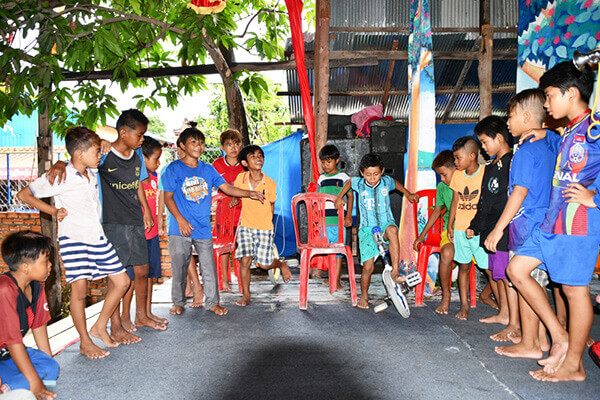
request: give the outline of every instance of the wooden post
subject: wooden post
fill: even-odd
[[[479,58],[478,72],[480,92],[480,113],[479,118],[480,120],[490,115],[492,111],[492,75],[493,53],[493,27],[490,23],[490,0],[480,0],[480,24],[482,37]]]
[[[315,90],[315,98],[314,98],[316,118],[315,135],[316,148],[317,154],[320,150],[327,142],[328,118],[329,80],[329,37],[330,15],[330,0],[319,0],[317,3],[317,10],[318,14],[317,19],[315,50],[315,78],[314,82]]]
[[[57,226],[55,218],[47,214],[40,212],[41,228],[43,234],[50,237],[54,246],[50,256],[50,260],[52,264],[51,272],[45,283],[45,290],[52,320],[59,318],[62,313],[62,289],[60,263],[57,248]],[[49,122],[48,107],[46,104],[45,111],[39,113],[38,118],[38,128],[39,130],[37,139],[38,153],[38,175],[40,176],[48,170],[52,164],[52,156],[53,150],[52,137],[52,133],[49,127]]]
[[[391,84],[391,79],[393,75],[393,71],[395,66],[395,60],[389,60],[390,64],[389,65],[388,72],[384,88],[384,92],[382,100],[383,110],[383,114],[385,115],[390,86]],[[398,44],[399,44],[398,40],[393,40],[392,50],[395,51],[398,49]]]

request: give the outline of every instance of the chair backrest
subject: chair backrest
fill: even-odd
[[[416,192],[419,196],[419,203],[413,203],[413,212],[415,223],[416,237],[420,236],[419,235],[419,225],[418,221],[419,211],[419,204],[426,204],[427,212],[425,216],[425,222],[430,217],[432,213],[435,206],[436,194],[436,189],[427,189]],[[442,233],[444,228],[442,215],[435,223],[427,234],[426,238],[429,240],[434,239],[433,236],[438,236]]]
[[[212,207],[215,207],[215,222],[212,233],[213,239],[213,245],[233,243],[235,239],[235,229],[239,222],[236,218],[236,208],[230,208],[229,203],[232,198],[221,193],[218,193],[212,197]]]
[[[335,195],[320,193],[303,193],[295,195],[292,199],[292,209],[297,246],[299,249],[307,247],[314,248],[326,248],[345,243],[343,241],[344,235],[338,235],[338,242],[334,244],[328,243],[326,228],[326,202],[334,203],[336,199]],[[301,202],[306,205],[308,229],[308,237],[306,243],[301,243],[299,232],[298,217],[297,218],[298,206]],[[338,215],[338,232],[343,232],[344,214],[343,206],[340,206],[337,211]]]

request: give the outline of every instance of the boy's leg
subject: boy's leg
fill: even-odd
[[[148,281],[149,263],[134,266],[135,278],[134,282],[136,301],[136,307],[135,326],[145,326],[160,330],[165,330],[167,326],[152,319],[148,316],[147,301]]]
[[[460,305],[461,303],[459,312],[455,316],[455,317],[462,320],[466,320],[469,313],[470,307],[468,299],[469,295],[470,279],[470,271],[473,266],[472,263],[459,263],[458,283],[459,289]]]
[[[240,259],[240,279],[242,287],[242,298],[236,302],[236,305],[241,306],[246,306],[250,301],[251,296],[250,291],[250,266],[252,262],[252,256],[245,256]]]
[[[85,309],[88,285],[86,279],[80,279],[71,283],[70,305],[69,306],[73,322],[80,337],[80,352],[87,357],[93,359],[103,358],[111,353],[100,348],[94,344],[89,335],[87,329],[85,313]]]
[[[497,323],[505,325],[510,325],[510,311],[508,301],[508,283],[506,275],[506,270],[509,260],[509,256],[508,252],[502,251],[498,251],[495,253],[487,255],[488,267],[486,271],[490,285],[499,304],[499,309],[498,313],[487,318],[480,319],[480,322],[487,323]],[[511,329],[518,329],[518,324],[515,326],[511,326]],[[496,289],[494,292],[494,286]]]
[[[372,274],[374,270],[374,262],[375,258],[371,258],[371,259],[364,261],[362,265],[361,279],[360,283],[361,287],[361,294],[357,306],[363,309],[369,309],[369,298],[368,291],[370,284]]]
[[[439,314],[448,314],[451,295],[450,287],[451,283],[452,267],[454,255],[454,246],[451,242],[443,245],[440,252],[439,271],[439,276],[442,293],[442,298],[440,304],[435,311]]]
[[[221,255],[221,268],[222,274],[223,292],[227,292],[231,291],[231,289],[229,281],[229,272],[230,262],[231,258],[229,253]]]
[[[499,307],[496,301],[492,298],[493,292],[489,282],[484,286],[479,296],[479,301],[483,303],[488,305],[497,310],[499,309]]]
[[[110,335],[113,340],[118,343],[128,344],[137,343],[142,339],[138,336],[125,330],[121,322],[120,308],[118,303],[110,318],[111,322],[110,327]],[[108,283],[108,293],[115,290],[113,287],[114,283],[109,278]]]
[[[123,328],[129,332],[137,331],[136,325],[131,321],[131,305],[133,298],[134,293],[134,289],[135,273],[132,266],[128,266],[129,276],[132,283],[125,292],[122,297],[122,304],[121,321]]]
[[[502,279],[498,281],[498,289],[501,294],[504,290],[508,311],[508,323],[506,328],[495,334],[490,336],[491,339],[495,341],[507,341],[512,340],[516,343],[520,341],[521,333],[520,323],[519,304],[518,295],[515,289],[510,286],[508,279]]]
[[[188,268],[188,273],[187,278],[188,284],[191,288],[193,298],[190,307],[193,308],[202,307],[204,300],[204,288],[199,279],[198,270],[197,272],[196,256],[192,255],[190,261]]]
[[[185,294],[185,289],[188,267],[190,263],[192,239],[177,235],[168,235],[169,245],[169,252],[171,260],[172,272],[172,299],[173,305],[170,309],[169,312],[174,315],[179,315],[181,314],[186,303]]]
[[[198,255],[198,259],[200,263],[200,267],[203,279],[204,290],[206,301],[204,307],[218,315],[223,315],[227,314],[228,310],[220,305],[219,291],[216,267],[214,257],[213,239],[193,239],[192,242]]]
[[[483,323],[496,323],[500,324],[507,325],[509,321],[509,315],[507,295],[504,284],[503,280],[494,281],[492,277],[492,271],[488,270],[485,270],[486,275],[488,276],[490,287],[494,293],[494,295],[498,300],[499,306],[498,313],[486,318],[481,318],[479,321]],[[494,292],[494,286],[496,289]]]
[[[399,243],[398,228],[393,224],[386,227],[384,234],[384,239],[389,242],[389,252],[390,260],[392,264],[392,268],[391,277],[394,282],[399,283],[400,281],[399,263],[400,259]]]
[[[563,285],[563,291],[567,299],[569,315],[569,324],[568,347],[564,355],[555,366],[548,364],[543,370],[532,372],[532,376],[536,379],[546,381],[581,381],[585,380],[586,375],[583,367],[582,360],[583,353],[586,347],[586,343],[590,333],[593,320],[593,309],[589,292],[589,286],[575,286]]]
[[[116,274],[110,275],[108,277],[109,282],[112,282],[107,293],[98,319],[90,329],[89,334],[100,339],[109,347],[117,347],[118,343],[113,340],[108,333],[107,328],[108,321],[113,312],[119,307],[119,302],[123,295],[128,289],[131,283],[130,279],[124,271]]]
[[[26,350],[31,363],[45,386],[50,387],[56,386],[56,382],[59,375],[59,363],[46,353],[37,349],[27,348]],[[0,375],[2,378],[2,384],[6,384],[13,391],[19,389],[30,390],[30,385],[27,379],[11,359],[0,361]],[[4,399],[4,395],[0,398]]]

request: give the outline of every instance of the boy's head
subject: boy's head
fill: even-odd
[[[507,113],[508,115],[507,126],[513,137],[518,137],[526,131],[532,128],[538,128],[542,127],[546,114],[544,107],[545,99],[545,95],[543,91],[539,89],[526,89],[511,97],[507,104]]]
[[[246,170],[261,170],[264,163],[264,152],[260,146],[251,144],[244,147],[240,152],[238,159],[242,166]]]
[[[153,138],[148,136],[144,136],[144,141],[142,147],[146,169],[151,172],[156,172],[156,171],[160,165],[160,157],[162,153],[162,145],[158,141]]]
[[[319,157],[323,171],[327,174],[331,174],[336,173],[338,169],[337,165],[339,161],[340,155],[338,148],[334,145],[326,145],[319,151]]]
[[[505,120],[498,116],[491,115],[483,119],[475,126],[474,131],[481,144],[483,149],[490,157],[494,157],[500,152],[503,147],[510,148],[510,137]]]
[[[478,156],[479,150],[477,143],[472,136],[465,136],[456,140],[453,145],[453,152],[455,163],[456,168],[461,171],[478,164],[477,160]]]
[[[128,109],[130,110],[123,111],[119,117],[116,124],[116,129],[118,133],[118,140],[122,141],[130,148],[134,150],[139,148],[141,146],[144,139],[144,133],[146,132],[149,121],[147,117],[140,111],[136,109]]]
[[[101,139],[95,132],[87,128],[80,126],[68,129],[65,138],[65,143],[67,151],[70,155],[72,160],[76,160],[81,161],[84,166],[90,168],[97,168],[101,157],[100,148]]]
[[[566,61],[556,65],[542,75],[540,79],[539,88],[544,91],[546,100],[544,105],[551,116],[555,119],[567,117],[575,102],[582,102],[578,105],[587,107],[593,89],[594,77],[594,73],[589,66],[585,65],[581,71],[577,69],[571,61]]]
[[[197,124],[196,122],[189,122],[190,127],[183,130],[179,136],[178,141],[178,148],[182,150],[186,155],[189,155],[195,158],[199,158],[202,154],[204,150],[205,142],[205,136],[200,130],[196,128]]]
[[[443,150],[435,157],[432,164],[432,168],[440,175],[442,181],[447,185],[449,185],[456,168],[454,161],[454,155],[452,151],[448,150]]]
[[[51,264],[48,259],[52,246],[51,239],[44,235],[30,231],[21,231],[10,234],[6,237],[2,243],[1,248],[2,257],[11,271],[17,271],[21,269],[30,276],[31,280],[42,281],[46,280],[50,272],[50,268]]]
[[[226,155],[232,159],[237,159],[242,143],[242,137],[239,131],[235,129],[227,129],[221,133],[220,138],[220,148]]]
[[[366,182],[370,186],[376,186],[380,180],[383,174],[384,170],[384,165],[382,160],[380,156],[374,153],[369,153],[363,156],[359,164],[359,170]]]

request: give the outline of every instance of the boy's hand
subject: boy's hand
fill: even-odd
[[[191,236],[194,229],[190,223],[186,220],[183,218],[179,219],[181,220],[177,220],[179,228],[180,234],[185,237],[187,237]]]
[[[58,221],[62,221],[68,214],[67,210],[65,208],[61,208],[57,210],[56,215],[55,215]]]
[[[231,208],[233,208],[239,204],[239,199],[235,197],[230,201],[229,206]]]
[[[108,154],[110,151],[112,146],[110,142],[106,140],[102,139],[101,142],[100,146],[100,150],[101,154]]]
[[[447,229],[447,235],[450,242],[454,243],[453,238],[454,240],[453,234],[454,236],[454,230],[453,228],[449,226]]]
[[[162,218],[160,218],[157,220],[158,226],[158,234],[162,236],[163,235],[166,233],[164,229],[163,228],[163,222]]]
[[[264,203],[265,197],[266,196],[262,193],[255,191],[250,191],[249,197],[254,200],[257,200],[261,202],[262,203]]]
[[[334,207],[337,209],[341,206],[343,207],[345,204],[344,200],[339,198],[337,198],[334,203]]]
[[[419,195],[415,193],[411,193],[407,195],[407,199],[412,203],[418,202],[419,198]]]
[[[565,201],[568,203],[578,203],[587,207],[592,208],[596,208],[597,206],[594,202],[593,198],[596,193],[595,191],[592,191],[586,188],[582,185],[578,183],[572,183],[568,184],[568,188],[563,190],[563,197],[568,199]]]
[[[414,241],[413,246],[413,248],[415,252],[418,252],[419,250],[420,245],[424,242],[424,238],[421,236],[420,236]]]
[[[498,230],[495,227],[490,234],[489,234],[484,243],[484,246],[491,252],[495,253],[497,250],[497,245],[500,239],[502,238],[503,232]]]
[[[519,141],[519,144],[523,144],[528,138],[532,137],[531,142],[533,142],[544,139],[546,136],[546,130],[541,128],[535,128],[527,131],[522,134]]]
[[[472,239],[475,235],[475,234],[474,230],[470,229],[467,229],[465,233],[466,233],[467,240],[468,239]]]
[[[47,172],[46,177],[51,185],[55,183],[60,183],[66,181],[66,163],[62,161],[56,161]],[[58,182],[55,181],[58,176]]]
[[[36,399],[43,400],[49,400],[53,399],[57,397],[57,394],[50,391],[46,388],[44,384],[43,384],[40,379],[39,383],[34,383],[30,384],[30,391],[35,395]]]
[[[144,226],[146,231],[150,231],[154,225],[154,222],[152,217],[149,212],[148,213],[144,213],[143,218]]]
[[[349,214],[345,216],[344,221],[344,226],[347,227],[347,228],[352,226],[353,224],[353,219],[351,215]]]

